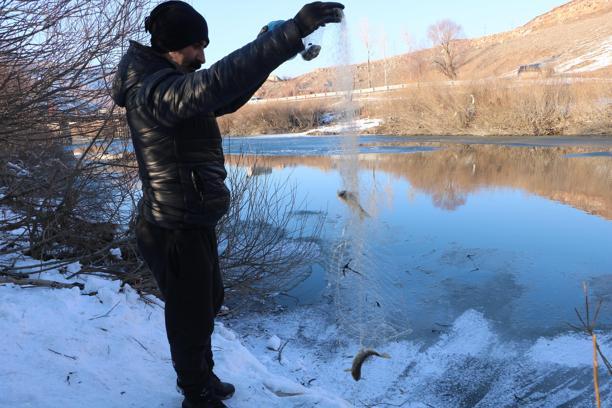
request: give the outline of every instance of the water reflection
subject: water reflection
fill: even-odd
[[[348,212],[353,210],[337,197],[341,182],[338,172],[343,160],[341,155],[246,156],[239,159],[240,165],[248,167],[251,174],[288,179],[297,186],[299,199],[308,199],[310,210],[327,212],[328,218],[321,258],[313,261],[313,275],[292,293],[304,302],[322,302],[330,291],[326,284],[335,281],[356,299],[343,312],[370,310],[384,312],[386,323],[409,324],[418,336],[425,336],[454,320],[467,310],[474,309],[512,335],[537,336],[568,330],[566,323],[574,320],[574,308],[583,304],[581,282],[590,281],[595,299],[609,299],[612,285],[612,161],[606,154],[589,155],[595,150],[584,146],[519,146],[428,143],[409,144],[396,140],[362,142],[363,150],[373,143],[379,152],[391,146],[395,153],[362,153],[359,157],[360,185],[359,204],[369,216],[362,220],[367,239],[363,246],[369,274],[365,279],[355,274],[342,274],[329,268]],[[610,324],[611,306],[605,302],[601,322]],[[237,156],[227,155],[229,165],[238,163]],[[300,150],[306,150],[307,142],[303,141]],[[598,145],[597,152],[607,149]]]
[[[412,187],[431,196],[432,202],[438,208],[453,211],[466,204],[469,195],[485,188],[509,187],[541,196],[608,219],[612,219],[612,161],[609,156],[612,152],[592,154],[584,147],[515,147],[491,145],[434,144],[438,150],[405,154],[360,154],[360,168],[373,172],[382,171],[408,180]],[[282,169],[286,167],[307,166],[330,172],[337,169],[339,161],[338,157],[320,156],[261,156],[251,163],[246,157],[246,164],[256,172],[261,168]],[[228,155],[227,159],[230,164],[236,160],[236,156]],[[401,146],[398,141],[393,146]]]

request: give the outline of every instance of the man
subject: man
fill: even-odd
[[[228,209],[231,194],[224,183],[226,176],[221,139],[216,117],[236,110],[248,101],[275,68],[304,49],[302,39],[324,24],[341,21],[343,5],[339,3],[312,3],[304,6],[294,18],[273,29],[263,31],[257,39],[204,70],[196,71],[205,62],[204,49],[209,43],[207,23],[203,17],[188,4],[180,1],[168,1],[158,5],[145,20],[145,28],[151,35],[151,48],[133,41],[119,64],[112,91],[113,100],[120,106],[125,107],[142,183],[143,197],[140,202],[136,233],[139,250],[154,275],[165,302],[166,329],[179,389],[184,393],[183,408],[225,407],[221,400],[231,397],[235,386],[221,381],[212,371],[214,363],[211,347],[214,319],[222,304],[224,295],[222,278],[219,268],[215,225]]]

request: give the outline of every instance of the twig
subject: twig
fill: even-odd
[[[148,348],[142,344],[139,340],[132,336],[130,336],[130,339],[134,341],[144,349],[147,353],[153,357],[155,356],[150,352]]]
[[[600,299],[596,309],[593,321],[590,318],[590,305],[588,293],[588,286],[586,282],[583,282],[583,290],[585,298],[585,313],[586,319],[583,318],[580,312],[576,309],[574,309],[583,327],[579,330],[584,332],[591,337],[593,346],[593,374],[595,398],[597,408],[601,408],[598,373],[598,354],[602,356],[604,363],[610,374],[612,374],[610,364],[601,351],[597,339],[595,331],[595,324],[601,308],[602,302]]]
[[[351,259],[343,266],[342,271],[343,276],[346,276],[346,271],[349,271],[361,276],[364,276],[359,272],[350,267],[350,263],[352,262],[352,259]]]
[[[22,286],[27,286],[44,287],[56,289],[60,289],[77,287],[82,290],[84,289],[84,285],[80,283],[75,282],[71,283],[62,283],[54,281],[40,279],[20,278],[13,277],[9,276],[0,277],[0,284],[10,283]]]
[[[476,264],[473,258],[475,256],[471,254],[467,254],[467,256],[466,256],[472,263],[474,267],[475,268],[470,271],[471,272],[479,271],[480,270],[478,266]]]
[[[278,351],[278,354],[277,358],[280,364],[282,365],[282,353],[285,347],[289,341],[290,340],[286,340],[281,346]]]
[[[598,375],[597,342],[596,336],[593,332],[592,336],[593,348],[593,373],[595,393],[597,408],[601,408],[601,405],[599,387]]]
[[[410,402],[410,397],[403,402],[399,404],[385,403],[385,402],[370,404],[365,404],[362,400],[361,403],[367,408],[371,408],[379,406],[381,406],[402,407],[409,402]],[[431,405],[427,404],[427,405],[431,407]]]
[[[56,351],[49,348],[48,349],[48,350],[55,354],[66,357],[67,358],[74,360],[77,360],[77,358],[76,356],[72,356],[61,353]]]
[[[101,318],[108,317],[113,310],[119,305],[121,301],[118,301],[108,312],[103,315],[97,316],[89,319],[91,322],[91,320],[95,320]]]
[[[599,344],[596,344],[596,346],[597,350],[605,365],[610,375],[612,375],[612,365],[609,361],[604,355],[600,348]]]

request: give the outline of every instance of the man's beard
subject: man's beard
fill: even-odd
[[[202,64],[197,61],[191,61],[186,68],[191,72],[192,72],[196,71],[201,68]]]

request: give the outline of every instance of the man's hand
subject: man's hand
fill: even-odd
[[[344,8],[344,4],[333,2],[317,2],[308,4],[303,7],[294,18],[294,20],[300,30],[302,37],[306,37],[320,27],[328,23],[337,23],[341,22],[343,15],[342,11]]]

